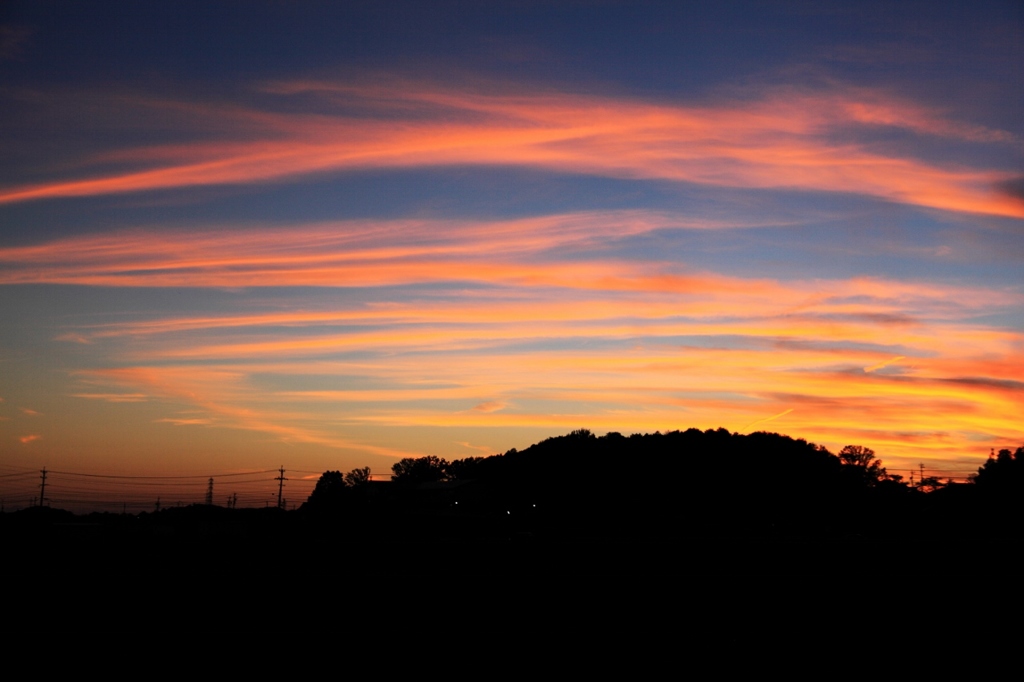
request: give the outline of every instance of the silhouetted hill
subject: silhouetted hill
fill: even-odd
[[[312,519],[357,519],[383,533],[454,536],[583,538],[762,537],[830,537],[897,532],[913,514],[916,491],[887,476],[870,450],[856,446],[845,448],[838,456],[815,444],[773,433],[733,434],[723,429],[703,431],[694,429],[667,433],[595,436],[586,429],[544,440],[524,450],[449,462],[434,457],[402,461],[395,465],[395,484],[375,496],[375,513],[367,519],[366,491],[340,485],[341,472],[327,472],[302,510]]]
[[[723,430],[691,431],[624,436],[614,433],[599,438],[584,430],[543,441],[529,448],[478,460],[459,473],[460,478],[473,480],[481,489],[470,496],[469,507],[478,511],[531,513],[530,529],[617,536],[709,535],[722,533],[759,536],[810,532],[835,534],[881,530],[880,519],[867,512],[868,508],[893,514],[903,511],[899,500],[909,492],[902,486],[889,486],[884,478],[868,480],[822,447],[773,433],[733,434]]]
[[[1008,574],[1020,552],[1020,518],[991,516],[1017,498],[974,484],[947,486],[927,494],[886,477],[864,449],[850,449],[844,458],[805,441],[769,433],[744,434],[692,430],[659,434],[596,437],[581,430],[496,456],[431,462],[423,479],[384,483],[333,474],[301,510],[235,509],[196,505],[140,514],[74,514],[45,507],[0,515],[7,581],[39,602],[17,608],[8,619],[17,626],[60,630],[188,627],[189,631],[233,631],[295,626],[332,629],[338,610],[390,624],[397,613],[429,620],[441,611],[505,621],[507,614],[578,625],[607,620],[610,607],[631,624],[643,614],[632,608],[646,604],[668,612],[692,613],[696,599],[704,599],[703,625],[721,617],[722,635],[732,636],[735,614],[778,614],[802,603],[815,624],[825,611],[841,615],[884,596],[879,585],[912,576],[914,594],[938,594],[949,585],[980,584],[990,576]],[[300,597],[283,600],[286,589]]]

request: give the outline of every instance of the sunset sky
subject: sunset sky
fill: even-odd
[[[277,469],[314,472],[368,466],[381,475],[401,456],[485,456],[581,428],[628,433],[691,428],[777,431],[838,449],[851,442],[873,448],[890,469],[971,470],[995,449],[1024,444],[1024,6],[1019,2],[542,3],[390,2],[14,2],[0,5],[0,472],[52,469],[107,474],[178,475]]]

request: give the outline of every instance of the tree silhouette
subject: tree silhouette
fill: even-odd
[[[348,486],[354,488],[365,484],[369,482],[371,469],[368,467],[354,469],[344,475],[344,483]]]
[[[307,505],[312,509],[325,510],[337,508],[345,497],[346,489],[344,478],[341,472],[328,470],[321,475],[307,501]]]
[[[882,466],[882,461],[877,459],[873,450],[864,446],[856,445],[847,445],[839,451],[838,456],[845,470],[853,473],[866,484],[871,485],[885,479],[888,474]]]
[[[392,466],[393,478],[395,482],[406,484],[412,484],[443,481],[447,479],[447,470],[450,464],[445,460],[435,456],[426,456],[419,458],[404,458]]]
[[[460,460],[454,460],[447,464],[446,471],[448,480],[465,480],[474,478],[484,474],[492,463],[491,458],[477,457],[468,457]]]
[[[973,481],[981,488],[996,491],[1015,491],[1024,487],[1024,446],[1020,446],[1013,454],[1009,449],[1001,449],[996,456],[991,456],[979,470]]]

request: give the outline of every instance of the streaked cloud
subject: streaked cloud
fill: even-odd
[[[168,423],[177,426],[208,425],[213,423],[211,419],[195,418],[160,418],[162,419],[153,420],[157,423]]]
[[[185,423],[198,424],[198,420],[204,420],[222,428],[247,430],[269,435],[285,443],[314,444],[336,449],[388,457],[402,457],[415,456],[420,453],[360,442],[343,437],[315,424],[310,415],[299,412],[290,413],[253,405],[250,400],[240,399],[248,393],[244,374],[230,368],[209,368],[205,370],[189,367],[137,367],[81,371],[79,375],[94,383],[105,383],[116,386],[145,387],[148,395],[186,404],[204,416],[185,418]],[[155,421],[182,425],[180,420],[173,418],[163,418]]]
[[[741,432],[745,432],[754,426],[774,420],[793,412],[792,408],[786,410],[775,415],[754,421],[740,429]]]
[[[468,442],[456,442],[456,444],[473,451],[487,455],[494,454],[494,449],[488,446],[484,445],[474,445]]]
[[[498,411],[505,408],[507,404],[501,401],[486,401],[476,405],[471,409],[478,412],[491,413]]]
[[[65,333],[55,336],[55,340],[81,344],[88,344],[92,341],[87,337],[81,334],[75,333]]]
[[[151,397],[141,393],[77,393],[71,395],[74,397],[117,403],[134,402],[144,402]]]
[[[9,24],[0,24],[0,60],[14,60],[19,58],[30,41],[33,33],[33,29],[27,26],[7,23]]]
[[[75,372],[81,386],[70,395],[109,403],[150,402],[185,416],[150,418],[152,423],[241,430],[285,444],[305,444],[349,453],[354,467],[360,456],[399,457],[438,451],[467,437],[425,442],[411,435],[424,428],[438,433],[473,428],[557,431],[580,427],[633,432],[694,426],[746,430],[783,416],[789,432],[837,446],[860,441],[896,461],[930,452],[938,459],[975,444],[978,433],[1016,435],[1019,392],[1004,379],[1024,374],[1024,335],[1013,329],[974,321],[1019,310],[1024,301],[1020,288],[865,276],[812,279],[728,276],[674,259],[634,258],[606,248],[609,243],[674,230],[727,230],[736,226],[654,211],[568,213],[507,220],[363,220],[245,229],[226,225],[188,232],[130,230],[0,249],[0,281],[128,287],[250,288],[237,305],[220,312],[141,311],[125,316],[68,319],[56,337],[94,355],[93,368]],[[317,300],[296,293],[309,285],[348,293]],[[387,432],[393,443],[367,435]],[[899,362],[900,372],[878,371]]]
[[[979,432],[994,438],[1023,436],[1017,417],[1020,389],[1001,378],[1024,375],[1021,333],[964,324],[942,304],[948,296],[984,307],[988,302],[944,288],[900,283],[842,281],[833,286],[776,283],[769,299],[790,301],[779,309],[758,309],[741,286],[726,287],[737,300],[724,317],[681,319],[649,297],[644,305],[610,301],[602,318],[598,296],[578,307],[577,317],[560,306],[546,312],[544,295],[522,306],[537,310],[536,319],[514,314],[475,317],[478,307],[459,301],[431,306],[390,306],[384,330],[318,334],[319,316],[295,339],[291,325],[304,325],[302,316],[268,330],[258,314],[223,325],[208,317],[203,322],[179,320],[138,337],[132,337],[131,367],[87,372],[88,378],[193,407],[215,426],[256,431],[287,442],[322,444],[355,452],[382,452],[347,436],[354,429],[531,428],[557,432],[584,424],[592,428],[627,432],[663,430],[685,426],[746,430],[786,415],[786,431],[836,447],[855,441],[874,447],[892,462],[924,457],[961,458]],[[867,314],[839,323],[792,313],[800,307],[798,291],[819,306],[877,305],[919,322],[894,328],[884,320]],[[337,386],[330,389],[269,388],[260,377],[309,377]],[[232,334],[242,323],[261,329],[259,342],[224,344],[217,335]],[[202,327],[214,334],[207,345],[162,338],[194,333]],[[899,374],[863,371],[898,361],[903,365]],[[390,456],[406,456],[416,448],[382,449]],[[479,306],[496,310],[498,303],[484,300]],[[894,356],[893,345],[909,351]]]
[[[871,372],[876,371],[890,365],[898,362],[906,358],[903,356],[896,356],[892,358],[875,364],[864,368],[864,372],[868,373]]]
[[[264,87],[268,111],[215,104],[203,119],[218,113],[239,123],[238,134],[223,140],[174,143],[117,152],[124,171],[0,189],[0,203],[224,184],[261,183],[342,170],[473,165],[519,166],[615,178],[656,179],[725,187],[783,188],[860,194],[895,202],[952,211],[1024,218],[1024,201],[999,189],[1020,174],[1002,169],[968,166],[959,155],[940,162],[907,153],[905,146],[881,151],[856,137],[855,128],[888,129],[976,144],[1022,145],[1012,133],[956,121],[883,91],[837,86],[823,90],[781,88],[736,98],[694,103],[591,96],[540,90],[509,93],[486,87],[470,88],[384,78],[385,82],[284,81]],[[280,113],[280,104],[298,98],[319,100],[321,113]],[[199,111],[203,103],[187,103]]]

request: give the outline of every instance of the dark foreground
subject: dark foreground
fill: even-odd
[[[1017,597],[1011,589],[1001,595],[998,576],[1017,575],[1023,542],[1016,539],[948,537],[915,538],[911,528],[903,538],[833,537],[669,536],[644,538],[516,533],[481,536],[428,533],[355,533],[338,522],[316,524],[276,510],[256,510],[231,517],[219,512],[204,519],[202,509],[173,523],[141,525],[128,517],[26,517],[3,520],[3,581],[11,597],[4,618],[6,632],[168,631],[185,629],[205,633],[244,631],[376,632],[383,637],[496,628],[495,632],[549,634],[596,630],[647,641],[698,628],[701,637],[776,637],[866,619],[883,629],[908,621],[937,627],[961,608],[1004,609]]]

